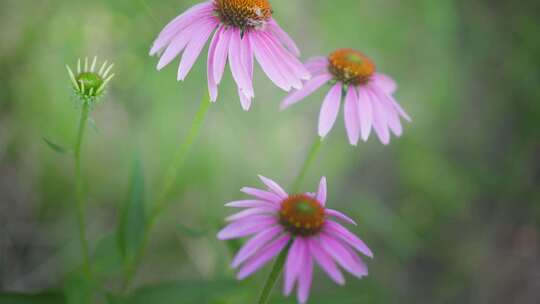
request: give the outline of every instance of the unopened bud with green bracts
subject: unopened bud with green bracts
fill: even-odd
[[[77,63],[76,75],[68,65],[66,65],[73,87],[77,96],[85,102],[93,102],[103,95],[104,92],[107,85],[114,76],[111,72],[114,64],[109,64],[106,60],[97,70],[97,56],[90,63],[88,58],[86,58],[83,63],[80,58]]]

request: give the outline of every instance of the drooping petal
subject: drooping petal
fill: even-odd
[[[313,259],[308,250],[306,245],[306,250],[304,250],[303,265],[302,270],[299,275],[298,282],[297,296],[300,303],[306,303],[309,297],[309,293],[311,288],[312,283],[313,269]]]
[[[403,130],[399,118],[399,114],[393,105],[388,94],[380,88],[378,86],[370,85],[369,88],[373,94],[373,95],[377,97],[380,103],[381,107],[386,114],[388,124],[393,133],[397,136],[401,136]]]
[[[332,237],[325,234],[326,233],[321,233],[320,236],[321,244],[325,251],[340,265],[346,270],[350,273],[359,278],[363,277],[365,275],[365,271],[364,267],[357,262],[350,253],[341,242]]]
[[[258,176],[265,185],[272,191],[283,199],[287,198],[289,196],[288,195],[285,191],[279,184],[272,180],[268,178],[261,175]]]
[[[279,56],[279,58],[284,58],[283,63],[287,65],[292,71],[293,75],[297,78],[304,80],[308,80],[311,78],[311,74],[300,61],[298,58],[293,55],[281,45],[276,37],[270,33],[267,32],[262,34],[267,37],[269,43],[273,46],[273,48]]]
[[[284,229],[280,226],[276,226],[262,231],[253,237],[245,243],[236,255],[233,260],[231,266],[235,268],[242,264],[260,249],[275,237],[280,234]]]
[[[344,117],[345,125],[349,141],[351,145],[356,146],[358,142],[360,134],[360,126],[358,108],[358,99],[355,86],[349,86],[345,101],[344,108]]]
[[[355,221],[346,215],[336,210],[330,209],[325,209],[325,214],[328,216],[333,217],[337,219],[339,219],[356,226],[357,224]]]
[[[375,98],[369,90],[364,90],[369,97],[373,111],[372,115],[373,117],[373,125],[376,132],[380,140],[384,145],[388,145],[390,141],[390,135],[387,122],[386,114],[380,103],[378,99]]]
[[[305,83],[302,89],[295,91],[291,93],[283,100],[279,109],[283,110],[292,105],[298,102],[306,97],[311,94],[332,79],[333,76],[330,74],[324,74],[315,77],[311,79]]]
[[[229,62],[231,71],[234,79],[237,85],[248,98],[254,98],[254,93],[252,84],[249,80],[249,75],[246,69],[242,63],[241,54],[241,34],[239,29],[233,28],[230,29],[231,33],[231,38],[229,46]]]
[[[240,58],[242,66],[245,68],[247,75],[249,84],[252,89],[253,77],[253,53],[251,48],[250,35],[244,35],[241,40],[240,45]],[[253,97],[250,97],[242,91],[238,93],[241,94],[240,97],[242,108],[246,111],[250,110],[252,100]]]
[[[263,266],[274,257],[280,253],[284,248],[290,240],[290,236],[287,234],[283,235],[274,241],[270,244],[263,248],[254,256],[246,262],[237,275],[237,278],[241,280],[247,277],[252,274]]]
[[[334,236],[339,238],[360,252],[373,259],[373,253],[366,244],[355,235],[348,230],[346,228],[335,222],[327,220],[324,226],[324,231]]]
[[[319,119],[319,132],[318,132],[321,137],[325,137],[329,132],[332,128],[337,118],[339,112],[341,99],[342,89],[342,84],[338,82],[338,83],[333,86],[326,96],[321,108]]]
[[[249,195],[251,195],[257,198],[274,203],[278,203],[282,200],[277,194],[259,189],[255,188],[247,187],[245,187],[241,189],[241,191]]]
[[[291,246],[288,253],[285,265],[284,274],[284,294],[288,296],[292,291],[297,278],[299,274],[303,269],[304,253],[306,250],[305,246],[305,242],[303,238],[298,237],[294,241]]]
[[[335,263],[327,252],[320,245],[318,240],[314,239],[309,239],[308,244],[311,256],[313,256],[315,260],[325,272],[329,275],[332,280],[338,284],[342,285],[345,283],[345,279],[343,275]]]
[[[317,201],[319,201],[323,206],[326,204],[327,196],[327,184],[326,177],[323,176],[320,181],[316,197]]]
[[[384,74],[380,73],[377,73],[371,77],[371,83],[373,83],[377,86],[384,90],[387,94],[392,95],[397,89],[397,83],[390,77]]]
[[[274,19],[271,19],[267,24],[268,29],[274,33],[279,39],[296,57],[300,57],[300,51],[293,39],[284,31]]]
[[[209,47],[207,63],[207,72],[208,86],[210,98],[211,101],[214,102],[217,100],[218,93],[218,89],[217,84],[215,80],[213,70],[214,72],[214,64],[216,47],[220,43],[220,39],[222,30],[222,26],[220,25],[214,35],[212,39]]]
[[[373,119],[373,111],[371,103],[369,96],[366,91],[363,87],[358,87],[358,112],[361,130],[361,136],[364,141],[367,141],[371,132],[372,125]]]
[[[249,111],[251,106],[252,99],[251,98],[246,96],[246,94],[242,89],[238,87],[237,89],[241,105],[243,110],[245,111]]]
[[[263,32],[260,32],[259,36],[264,44],[268,53],[272,58],[276,66],[280,73],[291,87],[297,89],[302,89],[302,83],[300,78],[296,76],[293,68],[292,68],[288,58],[287,58],[286,54],[280,51],[279,47],[274,44],[270,36]]]
[[[179,33],[187,27],[192,25],[193,23],[206,17],[210,17],[212,15],[213,7],[212,1],[207,1],[207,2],[198,4],[192,7],[174,19],[167,25],[164,28],[158,36],[153,45],[151,49],[150,54],[152,56],[158,53],[175,38],[178,33]]]
[[[232,31],[226,27],[222,27],[222,31],[220,35],[220,43],[216,47],[214,61],[214,67],[213,74],[215,82],[218,84],[221,82],[227,60],[227,57],[229,50],[230,39]]]
[[[179,67],[177,79],[183,81],[193,66],[195,62],[202,50],[208,39],[210,35],[219,24],[216,22],[210,22],[201,27],[200,30],[193,38],[189,43],[186,48],[183,54]]]
[[[266,215],[257,215],[251,217],[247,219],[237,221],[230,224],[224,228],[218,233],[217,238],[221,240],[225,240],[244,237],[250,235],[257,233],[278,223],[277,218],[272,216]]]
[[[259,63],[263,71],[268,77],[272,82],[280,88],[286,91],[290,91],[291,86],[286,80],[277,67],[277,65],[267,49],[265,43],[258,34],[257,32],[249,32],[248,35],[251,35],[251,43],[254,54],[256,59]]]

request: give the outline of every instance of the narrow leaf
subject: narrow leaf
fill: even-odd
[[[47,146],[54,151],[61,154],[65,154],[69,152],[69,150],[55,143],[44,137],[43,138],[43,139]]]

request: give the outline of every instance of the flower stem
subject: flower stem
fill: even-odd
[[[262,292],[259,299],[258,304],[266,304],[268,301],[271,292],[283,269],[285,262],[290,246],[290,243],[280,254],[276,260],[273,266],[270,274],[267,279]],[[296,178],[292,188],[293,193],[297,193],[299,191],[303,181],[310,167],[317,157],[318,154],[322,145],[323,139],[318,137],[314,143],[313,143],[311,148],[298,176]]]
[[[131,259],[127,261],[123,286],[123,292],[127,291],[136,273],[138,267],[148,244],[150,232],[157,218],[166,208],[168,204],[167,197],[170,193],[172,189],[187,155],[199,133],[211,103],[209,97],[204,97],[195,116],[187,136],[179,147],[174,156],[173,160],[166,173],[165,177],[152,206],[153,208],[150,213],[143,232],[143,238],[141,244]]]
[[[89,102],[83,102],[82,107],[74,153],[75,161],[75,179],[76,195],[77,209],[78,223],[79,237],[81,244],[83,255],[83,267],[87,279],[91,279],[91,273],[89,253],[89,248],[85,228],[86,224],[85,211],[85,196],[82,176],[81,171],[81,148],[89,114],[90,108]]]

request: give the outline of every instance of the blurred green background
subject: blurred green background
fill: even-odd
[[[393,76],[401,86],[395,96],[414,118],[401,138],[384,147],[374,137],[355,148],[348,145],[341,118],[329,136],[303,187],[312,192],[322,174],[329,178],[329,205],[350,214],[360,225],[351,229],[363,238],[375,252],[375,259],[368,261],[370,276],[360,281],[349,276],[345,288],[334,284],[317,270],[310,303],[540,303],[540,1],[363,0],[273,0],[274,16],[300,45],[304,59],[343,47],[359,48],[375,60],[379,70]],[[147,55],[153,39],[168,21],[198,1],[194,0],[99,0],[91,1],[43,0],[0,0],[0,292],[0,303],[78,303],[81,289],[97,290],[95,302],[116,304],[122,265],[115,236],[122,208],[127,205],[129,182],[138,163],[147,204],[153,196],[176,146],[182,141],[206,88],[205,62],[201,57],[185,82],[176,83],[176,63],[157,73],[157,60]],[[245,197],[238,191],[243,185],[259,186],[256,175],[263,174],[287,186],[293,181],[316,134],[316,124],[323,91],[285,112],[278,112],[278,103],[286,94],[271,85],[258,68],[255,78],[257,96],[251,112],[242,112],[229,71],[221,87],[219,102],[212,106],[203,129],[176,184],[169,210],[159,219],[127,303],[254,303],[269,267],[243,282],[236,282],[229,264],[233,253],[230,246],[214,239],[228,211],[223,203]],[[88,287],[77,273],[81,259],[76,227],[72,157],[51,151],[42,138],[70,147],[74,141],[79,112],[64,65],[74,65],[79,57],[95,55],[114,62],[116,75],[102,104],[91,113],[95,127],[89,127],[83,150],[83,169],[88,196],[88,230],[93,256],[93,267],[102,285]],[[281,296],[281,281],[270,303],[296,303]],[[137,231],[144,222],[129,229]]]

